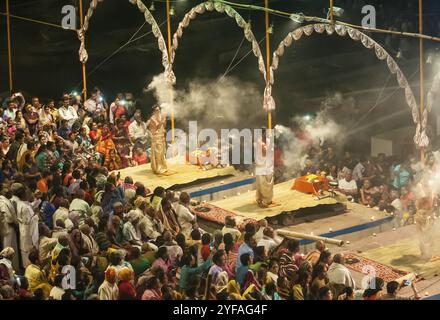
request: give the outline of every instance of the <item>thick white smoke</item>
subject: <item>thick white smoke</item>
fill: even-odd
[[[338,124],[331,118],[326,110],[321,110],[314,118],[308,115],[304,116],[296,116],[293,120],[300,129],[301,138],[294,131],[287,127],[280,125],[275,125],[275,135],[283,151],[283,159],[286,170],[285,178],[289,178],[296,175],[304,166],[307,158],[310,145],[317,147],[328,144],[333,147],[343,146],[344,128]]]
[[[148,85],[147,90],[153,93],[159,104],[164,104],[163,113],[169,116],[173,107],[176,120],[183,124],[188,121],[193,120],[197,120],[200,128],[204,127],[216,129],[242,128],[246,127],[251,128],[255,125],[261,126],[261,119],[264,119],[265,114],[262,107],[263,100],[261,91],[254,83],[244,82],[232,77],[228,77],[224,78],[220,81],[216,79],[196,79],[191,81],[185,90],[174,90],[168,86],[162,74],[153,78],[152,82]],[[173,105],[168,103],[173,100]]]

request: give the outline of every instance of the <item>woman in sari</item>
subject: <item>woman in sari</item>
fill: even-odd
[[[23,129],[27,128],[27,124],[25,119],[24,119],[22,111],[16,111],[15,123],[15,127],[18,129]]]
[[[231,278],[235,276],[235,267],[237,259],[239,244],[235,242],[234,243],[234,238],[232,234],[230,233],[225,233],[223,237],[224,248],[225,252],[227,258],[226,258],[224,270],[228,272],[228,273]]]
[[[104,125],[102,129],[102,132],[100,136],[96,145],[96,151],[98,152],[106,159],[108,158],[110,150],[115,150],[116,148],[112,138],[112,134],[109,129],[108,125]]]
[[[89,253],[87,248],[86,247],[80,230],[78,229],[74,229],[70,235],[69,240],[69,245],[71,252],[71,256],[72,262],[73,264],[77,264],[81,260],[81,256],[85,255]]]
[[[36,111],[32,104],[27,104],[25,108],[26,112],[24,115],[24,118],[28,126],[30,133],[31,136],[33,136],[36,131],[39,120],[39,115]]]
[[[376,206],[381,195],[380,194],[378,188],[374,187],[371,182],[371,181],[367,179],[368,180],[364,180],[362,188],[360,190],[361,200],[360,203],[366,206],[372,207]]]
[[[146,281],[146,286],[145,284],[146,289],[142,295],[142,300],[163,300],[163,298],[161,290],[161,284],[159,280],[156,276],[152,276],[147,280]]]
[[[239,283],[242,290],[243,291],[245,291],[249,286],[253,284],[257,286],[257,287],[261,287],[255,277],[253,272],[249,267],[252,263],[252,257],[249,253],[245,253],[240,256],[241,266],[237,268],[236,275],[236,279],[238,283]]]
[[[120,158],[121,158],[121,167],[124,168],[129,165],[128,158],[130,151],[130,145],[131,147],[130,141],[128,137],[128,132],[126,127],[124,127],[124,120],[119,118],[116,121],[116,125],[113,129],[113,140]]]
[[[110,149],[106,157],[104,162],[104,166],[110,171],[114,171],[123,168],[121,159],[117,153],[115,149]]]

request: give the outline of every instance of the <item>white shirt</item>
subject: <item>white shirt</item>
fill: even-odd
[[[104,104],[101,102],[97,103],[95,100],[90,98],[91,99],[86,100],[84,104],[85,109],[90,113],[94,114],[95,113],[102,113],[105,109]]]
[[[328,272],[327,271],[328,278],[330,283],[341,284],[346,286],[355,289],[355,282],[350,272],[347,267],[344,266],[344,265],[333,262],[330,266]]]
[[[9,108],[7,109],[3,112],[3,118],[5,121],[10,118],[15,119],[16,115],[16,111],[18,110],[14,109],[10,110]]]
[[[62,300],[62,296],[64,295],[65,291],[61,288],[54,286],[51,290],[49,296],[51,298],[54,300]]]
[[[59,220],[63,221],[63,222],[67,219],[68,219],[69,214],[69,210],[68,209],[63,207],[59,207],[55,212],[52,218],[53,218],[53,225],[56,226],[56,221]]]
[[[71,127],[78,118],[79,118],[77,113],[74,107],[73,106],[69,106],[66,108],[63,106],[58,109],[58,112],[61,119],[69,121],[68,122],[69,127]]]
[[[99,288],[98,291],[99,300],[118,300],[119,290],[117,285],[115,284],[111,284],[106,280],[104,280],[104,281]]]
[[[275,239],[267,237],[268,236],[263,236],[263,237],[257,244],[257,246],[264,246],[265,248],[266,253],[270,253],[280,244],[276,242]]]
[[[35,214],[29,202],[18,200],[17,203],[17,219],[19,223],[20,237],[20,250],[28,252],[32,247],[38,248],[39,237],[38,228],[38,215]]]
[[[182,204],[179,203],[176,209],[176,213],[178,221],[182,229],[182,233],[187,237],[189,237],[193,228],[193,222],[195,219],[195,217],[187,207]]]
[[[241,236],[241,232],[237,229],[236,228],[232,228],[224,226],[222,229],[222,234],[225,235],[226,233],[230,233],[232,236],[235,242],[239,240]]]
[[[136,245],[140,245],[142,244],[141,237],[141,233],[138,226],[135,227],[130,221],[128,221],[124,224],[123,228],[123,232],[124,240],[125,240],[131,243],[135,242]]]
[[[133,140],[145,138],[148,136],[148,132],[147,127],[145,122],[140,122],[140,124],[137,123],[137,121],[134,121],[129,125],[128,130],[130,138],[135,139]]]
[[[43,108],[39,110],[39,120],[40,124],[44,125],[47,124],[51,124],[53,121],[53,115],[49,112],[50,113],[46,113],[44,110],[44,108]]]
[[[399,198],[397,198],[391,202],[391,206],[393,206],[398,212],[402,212],[403,208],[401,201]]]
[[[16,218],[16,214],[15,209],[11,201],[5,197],[1,195],[0,198],[0,235],[4,237],[5,236],[10,234],[13,230],[10,224],[17,223]]]
[[[163,230],[163,226],[161,222],[158,220],[154,220],[150,217],[146,215],[143,215],[143,217],[139,223],[139,228],[142,234],[151,239],[155,239],[162,234]]]
[[[353,177],[354,180],[359,181],[364,177],[365,167],[361,164],[363,163],[358,163],[354,168],[352,173]]]
[[[357,187],[356,181],[353,179],[349,181],[346,180],[346,179],[342,179],[338,182],[339,188],[339,189],[344,190],[355,190],[359,189]]]

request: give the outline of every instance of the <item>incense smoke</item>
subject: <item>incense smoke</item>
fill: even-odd
[[[321,105],[321,111],[318,112],[315,117],[308,116],[295,116],[292,120],[298,130],[295,132],[290,128],[280,125],[275,125],[275,136],[278,140],[283,152],[283,159],[286,170],[283,178],[290,178],[298,175],[300,170],[305,166],[305,161],[308,157],[308,152],[311,146],[316,148],[326,146],[330,146],[336,149],[341,149],[344,144],[344,127],[336,122],[333,118],[333,115],[336,114],[335,105],[341,106],[343,100],[341,96],[336,94],[331,100],[327,99]]]
[[[192,120],[197,120],[200,128],[212,128],[217,130],[223,128],[227,129],[232,128],[253,128],[255,124],[258,128],[264,120],[265,114],[262,105],[263,100],[261,91],[255,84],[242,81],[234,77],[226,77],[221,80],[203,79],[198,79],[192,80],[184,90],[178,90],[170,88],[166,82],[162,73],[161,75],[155,76],[147,88],[147,92],[152,92],[159,104],[164,104],[162,110],[165,115],[169,116],[173,107],[176,120],[185,125],[185,122]],[[173,104],[170,103],[172,97]]]

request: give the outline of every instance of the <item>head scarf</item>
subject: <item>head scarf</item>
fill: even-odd
[[[109,282],[113,283],[117,276],[117,272],[116,268],[112,267],[109,267],[105,272],[105,280]]]
[[[221,271],[217,276],[214,282],[214,286],[216,294],[217,293],[219,293],[225,290],[227,290],[228,280],[228,275],[226,271]]]
[[[136,210],[130,210],[132,211],[128,212],[127,217],[128,221],[133,222],[139,219],[140,217],[140,215],[138,211]]]
[[[19,183],[12,183],[11,187],[11,191],[15,193],[17,191],[24,188],[23,184]]]
[[[72,257],[80,258],[80,253],[84,246],[84,242],[82,236],[82,235],[79,229],[74,229],[71,233],[69,237],[69,246],[72,253]],[[75,238],[78,234],[80,236],[80,240],[75,240]]]
[[[133,273],[131,269],[127,267],[123,268],[119,271],[118,276],[120,281],[130,281],[132,278]]]
[[[11,247],[7,247],[3,249],[0,253],[0,257],[7,259],[9,259],[13,256],[15,252],[13,248]]]

